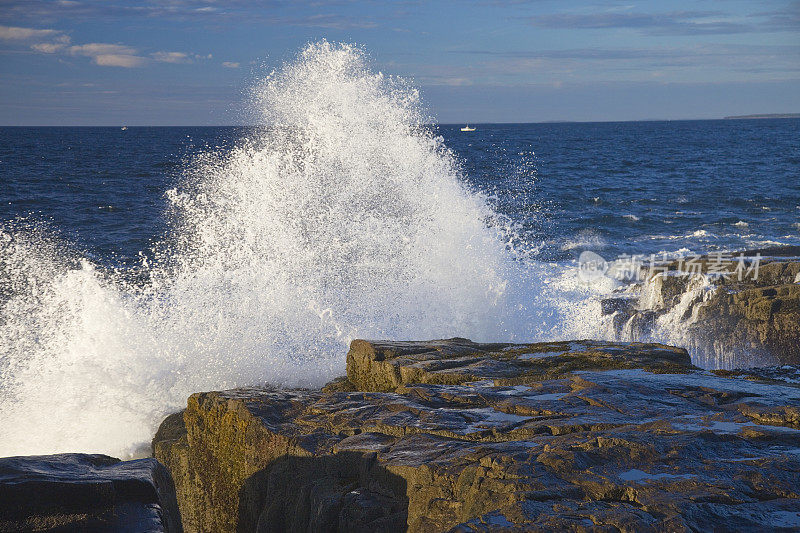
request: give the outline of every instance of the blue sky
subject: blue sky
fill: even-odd
[[[371,53],[377,69],[413,78],[432,114],[441,122],[529,122],[559,120],[613,120],[715,118],[733,114],[800,112],[800,1],[695,0],[670,2],[517,0],[505,2],[488,0],[375,2],[369,1],[123,0],[0,0],[0,125],[204,125],[240,123],[242,96],[253,79],[291,56],[308,41],[322,39],[360,43]]]

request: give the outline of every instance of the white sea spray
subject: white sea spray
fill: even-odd
[[[373,71],[361,48],[324,42],[308,45],[297,58],[253,87],[252,106],[264,127],[229,151],[201,153],[186,169],[181,185],[168,192],[170,233],[141,266],[137,283],[78,255],[72,258],[54,236],[28,228],[6,227],[0,257],[5,281],[0,301],[0,456],[65,452],[100,452],[125,457],[141,452],[165,414],[181,409],[192,392],[258,385],[317,386],[344,372],[345,353],[352,338],[422,339],[461,336],[478,340],[529,341],[593,336],[597,302],[564,267],[526,262],[507,246],[508,233],[482,197],[466,189],[457,161],[427,124],[416,90],[406,82]]]

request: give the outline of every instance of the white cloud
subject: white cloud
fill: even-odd
[[[133,55],[115,54],[102,54],[93,57],[93,62],[99,66],[104,66],[128,68],[132,68],[141,66],[146,62],[145,58]]]
[[[172,52],[160,51],[152,54],[153,59],[159,62],[179,64],[177,63],[189,63],[192,61],[188,54],[181,52]]]
[[[36,51],[49,54],[55,53],[64,49],[67,45],[63,43],[39,43],[31,45],[31,48]]]
[[[70,37],[60,30],[48,29],[40,29],[20,27],[0,26],[0,40],[11,41],[21,41],[34,42],[28,46],[36,52],[52,54],[65,48],[70,42]]]
[[[125,45],[105,43],[89,43],[82,45],[76,45],[68,47],[68,52],[72,55],[79,55],[91,58],[96,65],[103,66],[130,68],[142,66],[147,60],[143,57],[139,56],[136,49]]]
[[[0,41],[20,41],[34,51],[45,54],[54,54],[58,53],[90,58],[93,63],[99,66],[129,68],[140,67],[151,61],[174,64],[191,63],[196,60],[204,60],[213,58],[211,54],[205,55],[191,54],[183,52],[158,51],[151,54],[149,58],[141,54],[138,49],[124,44],[102,43],[71,44],[70,36],[60,30],[4,26],[0,26]]]
[[[5,40],[27,40],[36,39],[38,40],[55,38],[64,34],[58,30],[48,29],[40,29],[6,26],[0,26],[0,39]]]
[[[234,69],[240,67],[240,63],[238,62],[232,62],[226,61],[222,63],[222,67]]]
[[[156,61],[165,63],[180,64],[185,64],[192,63],[195,61],[201,61],[213,58],[212,54],[203,55],[199,54],[194,54],[182,52],[177,52],[158,51],[149,55]]]
[[[136,49],[125,45],[104,43],[90,43],[82,45],[74,45],[69,48],[69,52],[74,55],[81,55],[89,57],[94,57],[100,55],[117,54],[130,55],[134,55],[137,53]]]

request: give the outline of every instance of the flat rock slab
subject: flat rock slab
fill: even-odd
[[[0,531],[68,531],[159,532],[176,533],[182,531],[180,518],[169,472],[153,458],[124,462],[105,455],[71,454],[0,458]]]
[[[653,344],[580,341],[523,345],[473,343],[462,338],[443,341],[402,343],[353,341],[348,357],[348,377],[319,390],[242,389],[193,395],[184,414],[167,419],[154,440],[154,453],[173,472],[186,531],[488,531],[575,530],[587,531],[800,530],[800,389],[796,384],[763,375],[706,372],[692,367],[684,350]]]

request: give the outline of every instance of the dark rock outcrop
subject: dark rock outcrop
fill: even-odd
[[[176,499],[169,472],[153,458],[124,462],[106,455],[60,454],[56,455],[0,458],[0,531],[69,531],[154,532],[178,533],[182,531]]]
[[[729,368],[783,364],[800,365],[800,261],[772,257],[761,260],[757,271],[741,276],[735,270],[739,263],[731,263],[711,278],[714,287],[705,286],[699,274],[688,275],[677,262],[663,265],[664,271],[652,272],[641,271],[643,282],[601,302],[601,314],[610,315],[611,325],[618,340],[647,340],[654,337],[669,340],[687,347],[709,365]],[[710,258],[702,258],[696,265],[706,274],[711,268]],[[757,252],[778,254],[793,252],[797,250],[764,249]],[[753,258],[747,256],[747,268],[752,267]]]
[[[183,415],[168,418],[153,441],[154,453],[173,473],[186,531],[495,531],[568,530],[591,531],[794,530],[800,525],[800,386],[782,381],[781,369],[756,375],[729,372],[711,373],[692,368],[686,351],[661,345],[583,341],[524,345],[475,343],[462,339],[427,342],[353,342],[347,358],[347,376],[319,390],[241,389],[192,395]]]

